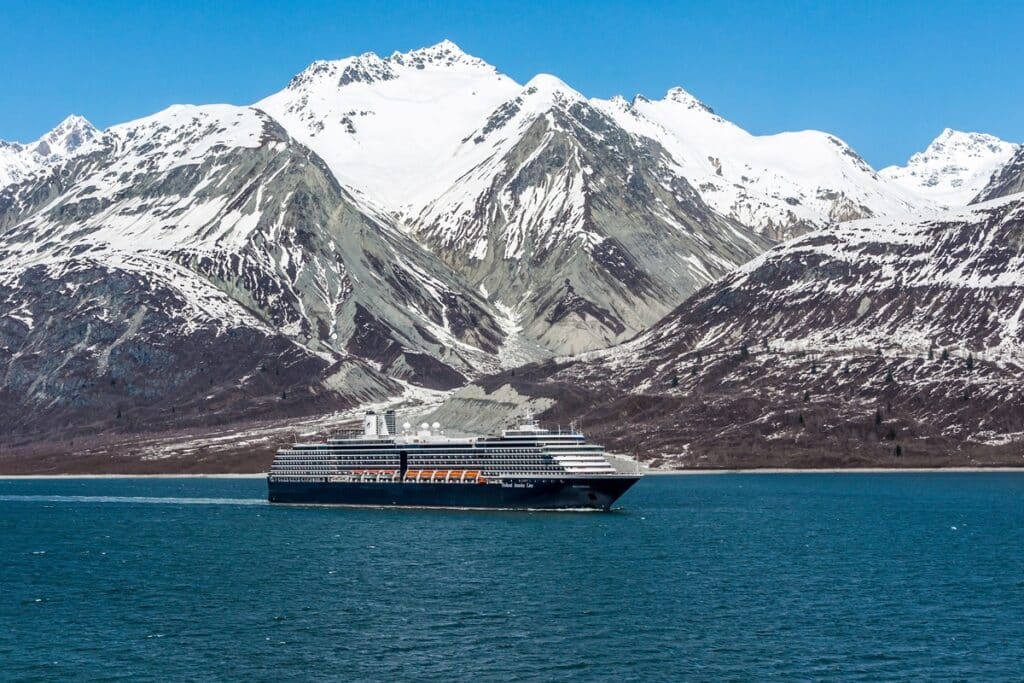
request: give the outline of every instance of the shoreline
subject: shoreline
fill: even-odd
[[[868,467],[860,468],[766,468],[643,470],[641,474],[653,476],[677,476],[743,474],[894,474],[921,473],[1024,473],[1024,467],[997,466],[993,467],[956,467],[889,468]],[[20,480],[103,479],[261,479],[267,476],[266,472],[259,473],[202,473],[194,474],[174,473],[152,474],[111,473],[95,474],[28,474],[12,475],[0,474],[0,480]]]

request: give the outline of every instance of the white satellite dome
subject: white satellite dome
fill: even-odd
[[[431,426],[434,431],[435,429],[435,431],[440,429],[440,423],[435,421]]]
[[[429,428],[429,424],[427,422],[423,422],[421,425],[421,429],[426,430],[430,429]]]
[[[411,424],[408,422],[406,422],[402,424],[404,430],[408,430],[411,429]]]

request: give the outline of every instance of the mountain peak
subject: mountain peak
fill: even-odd
[[[288,87],[295,90],[325,79],[341,87],[354,82],[370,83],[393,80],[399,77],[403,70],[430,71],[450,69],[482,70],[497,73],[496,68],[483,60],[467,54],[452,41],[446,39],[436,44],[403,52],[396,51],[384,59],[373,51],[337,60],[316,60],[291,80]]]
[[[396,51],[391,55],[390,59],[402,64],[408,61],[413,63],[422,62],[433,64],[450,66],[460,62],[477,63],[482,63],[482,60],[467,54],[456,44],[450,40],[445,39],[437,44],[412,50],[404,53]]]
[[[71,114],[55,127],[33,142],[24,144],[0,142],[0,188],[22,180],[35,173],[71,157],[91,152],[99,146],[104,135],[82,116]]]
[[[919,194],[934,200],[945,206],[963,206],[981,191],[995,172],[1005,164],[1014,153],[1018,146],[986,133],[960,131],[946,127],[929,144],[926,149],[912,155],[905,166],[892,166],[882,170],[882,175]]]
[[[540,73],[531,78],[524,86],[524,92],[529,95],[538,94],[554,98],[559,98],[574,101],[585,100],[584,96],[557,77],[553,75],[544,73]]]
[[[664,100],[674,102],[683,105],[690,109],[705,111],[710,114],[715,114],[712,109],[697,98],[679,86],[675,86],[667,91]]]
[[[53,129],[40,138],[33,147],[33,152],[43,159],[56,159],[68,156],[86,148],[97,140],[102,135],[90,122],[83,117],[72,113]]]
[[[53,129],[44,137],[46,137],[71,131],[98,131],[88,120],[81,116],[76,114],[69,114]]]
[[[982,133],[960,131],[947,127],[930,143],[924,152],[915,154],[913,158],[922,155],[934,155],[953,150],[961,150],[973,156],[982,155],[986,153],[997,153],[1005,146],[1010,144],[993,135]]]

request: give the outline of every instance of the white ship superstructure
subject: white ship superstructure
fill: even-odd
[[[437,423],[433,425],[423,424],[415,431],[407,424],[397,430],[393,410],[382,414],[366,413],[361,432],[347,434],[319,443],[298,444],[280,451],[272,466],[270,477],[282,481],[360,481],[424,483],[467,483],[500,482],[507,479],[612,476],[619,474],[607,457],[603,447],[589,443],[578,430],[550,430],[542,428],[530,417],[514,428],[504,430],[500,437],[451,437],[444,434]]]

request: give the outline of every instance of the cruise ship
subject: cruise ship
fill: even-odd
[[[499,436],[446,437],[438,424],[423,424],[415,431],[407,422],[398,430],[394,410],[381,413],[366,412],[362,428],[319,443],[298,443],[277,453],[268,476],[268,498],[271,503],[367,506],[449,507],[477,509],[583,509],[606,510],[640,478],[640,472],[619,472],[601,446],[592,444],[576,429],[554,431],[541,428],[531,416]]]

